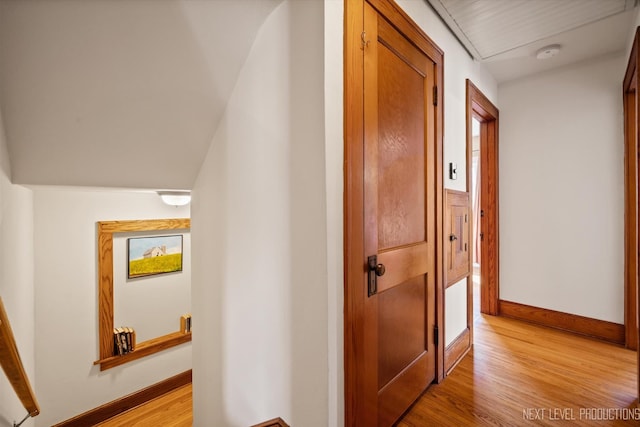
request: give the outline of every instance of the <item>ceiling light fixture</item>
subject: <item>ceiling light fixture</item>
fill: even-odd
[[[190,203],[191,199],[190,191],[158,191],[157,193],[161,198],[164,203],[171,206],[184,206]]]
[[[560,51],[561,47],[559,44],[556,44],[552,45],[546,46],[540,49],[536,52],[536,58],[540,60],[544,59],[548,59],[553,57],[557,55]]]

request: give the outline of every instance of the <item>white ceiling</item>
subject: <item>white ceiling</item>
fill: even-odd
[[[499,83],[623,50],[636,14],[636,0],[427,0],[475,59],[485,64]],[[539,49],[550,44],[561,44],[561,54],[549,59],[539,61],[535,56]]]
[[[93,186],[162,189],[191,189],[241,68],[261,25],[282,0],[124,0],[0,0],[0,109],[11,160],[13,183],[26,184]],[[501,82],[623,49],[635,17],[634,0],[429,0],[458,32],[458,36]],[[549,43],[559,43],[564,46],[560,55],[544,62],[534,59],[535,50]]]
[[[143,0],[114,1],[108,0],[0,0],[0,105],[11,161],[13,182],[20,184],[72,185],[164,189],[191,189],[238,75],[260,26],[281,0],[195,0],[165,1]]]

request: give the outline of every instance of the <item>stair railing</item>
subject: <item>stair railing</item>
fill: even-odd
[[[40,409],[36,399],[20,357],[16,344],[12,329],[10,324],[1,297],[0,300],[0,364],[20,401],[29,414],[18,424],[14,423],[14,427],[18,427],[26,421],[30,417],[34,417],[40,413]]]

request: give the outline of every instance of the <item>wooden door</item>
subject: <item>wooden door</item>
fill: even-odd
[[[435,64],[391,25],[370,4],[365,4],[364,14],[364,249],[368,267],[367,296],[364,304],[365,318],[365,352],[372,360],[366,365],[367,399],[374,403],[377,414],[374,425],[389,426],[399,418],[436,377],[435,317],[435,153],[434,110]]]
[[[624,267],[625,285],[625,343],[628,348],[636,350],[640,347],[640,331],[639,327],[640,305],[639,275],[640,263],[640,200],[638,193],[640,186],[640,127],[638,123],[640,116],[640,104],[638,100],[638,83],[640,79],[640,27],[637,27],[623,83],[624,121],[625,138],[624,143],[625,161],[625,225],[624,230],[625,252],[625,263]],[[636,351],[638,355],[637,370],[637,377],[638,399],[640,399],[640,351]]]

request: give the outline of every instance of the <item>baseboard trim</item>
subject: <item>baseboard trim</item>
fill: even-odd
[[[192,369],[184,372],[128,395],[105,404],[57,424],[51,427],[83,427],[97,424],[147,402],[175,389],[188,384],[192,383]]]
[[[447,376],[471,349],[470,331],[468,327],[450,344],[445,348],[445,371]]]
[[[503,300],[499,300],[499,315],[512,318],[585,336],[620,345],[625,345],[625,326],[620,324],[542,308],[530,306]]]
[[[276,418],[253,426],[251,427],[290,427],[289,425],[280,418]]]

